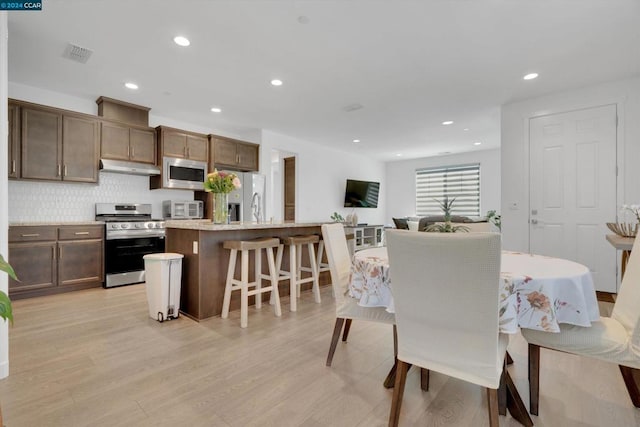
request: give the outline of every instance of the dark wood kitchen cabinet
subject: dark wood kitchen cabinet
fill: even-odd
[[[99,128],[99,121],[94,119],[69,115],[63,115],[63,122],[62,145],[62,179],[66,181],[83,182],[98,182]]]
[[[23,298],[51,294],[101,286],[104,280],[104,225],[73,225],[55,226],[9,226],[9,259],[20,281],[9,280],[9,294],[11,298]]]
[[[58,242],[58,285],[63,286],[96,282],[102,282],[103,239],[91,239],[89,240],[64,241]]]
[[[243,171],[259,171],[259,145],[214,135],[210,135],[211,142],[214,152],[213,158],[216,168],[221,169],[228,168]]]
[[[158,134],[161,156],[166,157],[182,158],[199,161],[207,162],[209,155],[209,144],[208,137],[202,134],[171,128],[164,126],[158,126],[156,129]]]
[[[18,178],[20,175],[20,117],[19,118],[20,110],[20,106],[9,102],[8,107],[8,164],[9,178]]]
[[[10,130],[9,151],[9,178],[80,182],[98,182],[99,121],[91,116],[23,102],[9,101]]]
[[[53,110],[46,110],[22,106],[21,111],[21,177],[28,179],[51,180],[61,180],[62,174],[62,114]]]
[[[103,121],[101,128],[101,158],[117,160],[132,161],[152,164],[156,164],[156,141],[155,130],[151,128],[134,127],[121,123]]]

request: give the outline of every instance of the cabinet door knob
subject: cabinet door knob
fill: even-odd
[[[131,150],[131,154],[130,156],[132,159],[135,158],[135,147],[132,147]]]
[[[57,172],[56,176],[61,176],[61,166],[59,163],[57,166]]]
[[[85,232],[75,232],[75,235],[89,235],[89,232],[87,231],[83,231]]]
[[[21,234],[22,237],[37,237],[41,235],[38,233],[31,233],[29,234]]]
[[[66,178],[67,174],[67,165],[64,165],[64,172],[63,176],[65,176]]]
[[[12,174],[16,173],[16,161],[14,158],[12,161],[12,165],[11,172]]]

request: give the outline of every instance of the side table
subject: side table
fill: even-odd
[[[606,239],[612,246],[618,250],[622,250],[621,267],[621,279],[624,275],[628,260],[635,240],[635,238],[631,237],[624,237],[614,234],[606,234]]]

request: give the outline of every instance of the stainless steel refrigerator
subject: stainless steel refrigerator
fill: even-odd
[[[265,175],[251,172],[240,173],[236,172],[242,183],[242,187],[229,193],[228,201],[230,206],[231,220],[237,220],[245,222],[265,222],[266,190],[266,179]],[[235,211],[239,214],[234,215]]]

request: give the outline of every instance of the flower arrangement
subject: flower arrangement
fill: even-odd
[[[621,208],[621,212],[630,212],[635,216],[636,220],[640,223],[640,205],[636,204],[628,205],[624,204]]]
[[[241,188],[241,181],[235,173],[229,173],[215,170],[208,174],[203,186],[206,192],[219,193],[227,194],[235,189]]]

